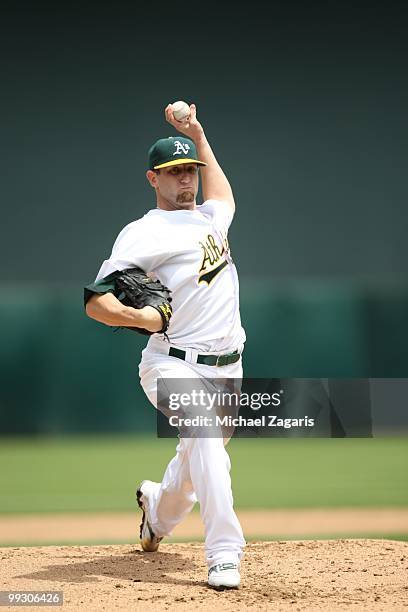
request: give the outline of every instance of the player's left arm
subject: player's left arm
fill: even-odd
[[[228,180],[217,160],[207,139],[203,128],[197,119],[196,114],[196,105],[190,104],[190,117],[187,123],[181,123],[174,119],[172,105],[170,104],[165,108],[166,119],[173,127],[193,140],[197,148],[198,158],[208,165],[201,167],[201,178],[202,190],[204,201],[211,199],[226,201],[233,215],[235,211],[235,203],[232,189]]]

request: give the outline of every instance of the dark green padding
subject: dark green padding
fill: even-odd
[[[109,292],[115,293],[115,289],[114,278],[117,272],[115,272],[105,278],[99,280],[88,285],[84,289],[84,307],[91,297],[95,294],[103,294]]]

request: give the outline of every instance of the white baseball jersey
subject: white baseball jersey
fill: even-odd
[[[167,334],[171,342],[179,346],[210,352],[226,352],[238,348],[245,340],[245,334],[241,324],[239,309],[239,286],[236,268],[231,258],[227,238],[228,229],[233,217],[227,202],[208,200],[194,210],[181,210],[167,211],[157,208],[151,210],[140,219],[129,224],[120,232],[114,244],[110,258],[104,261],[97,276],[97,281],[117,270],[138,266],[151,276],[158,279],[172,291],[172,301],[173,313]]]

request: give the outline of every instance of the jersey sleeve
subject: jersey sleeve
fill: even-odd
[[[84,287],[84,305],[85,307],[90,298],[95,294],[104,294],[109,292],[114,293],[115,291],[114,275],[113,274],[109,276],[102,278],[99,280]]]
[[[217,228],[226,234],[232,222],[234,214],[231,209],[229,204],[225,201],[211,199],[206,201],[200,206],[198,208],[202,214],[210,217]]]
[[[137,266],[147,273],[151,272],[162,262],[166,255],[163,251],[159,238],[152,233],[149,227],[139,221],[135,221],[124,228],[119,234],[113,246],[110,257],[103,262],[96,277],[96,282],[107,277],[114,272]]]

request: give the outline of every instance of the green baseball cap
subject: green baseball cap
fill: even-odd
[[[148,153],[148,163],[149,169],[154,170],[162,168],[181,164],[194,163],[199,165],[206,166],[207,164],[197,159],[197,152],[196,147],[193,141],[187,138],[179,136],[171,137],[160,139],[151,146]]]

